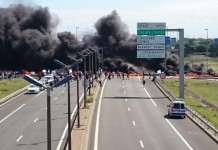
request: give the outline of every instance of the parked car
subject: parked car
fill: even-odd
[[[169,107],[168,110],[168,116],[170,117],[174,116],[178,116],[184,118],[186,117],[186,109],[185,102],[182,100],[174,100],[172,101],[171,101],[170,105],[166,105]]]
[[[40,87],[33,84],[30,84],[27,89],[27,92],[25,93],[31,94],[35,94],[40,92]]]

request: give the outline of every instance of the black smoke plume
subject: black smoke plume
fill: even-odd
[[[58,41],[53,38],[52,33],[52,29],[56,27],[56,23],[52,22],[51,16],[48,10],[48,8],[36,7],[35,8],[20,4],[16,5],[13,5],[8,8],[0,8],[0,40],[1,44],[0,58],[1,69],[19,69],[24,68],[33,69],[37,69],[41,68],[43,64],[49,61],[49,59],[52,59],[57,45]]]
[[[116,11],[112,11],[109,15],[101,17],[95,24],[96,33],[93,34],[89,33],[82,38],[82,42],[77,39],[73,33],[67,31],[59,33],[55,36],[52,31],[57,25],[57,20],[50,15],[48,8],[26,6],[21,4],[11,6],[8,8],[0,8],[0,69],[29,69],[34,70],[54,67],[53,59],[57,59],[67,64],[70,63],[66,56],[69,55],[78,57],[77,53],[83,50],[89,46],[96,46],[104,48],[104,63],[105,69],[112,71],[120,71],[137,70],[137,67],[143,70],[152,70],[156,71],[162,69],[177,71],[178,67],[177,59],[173,59],[170,61],[166,61],[163,59],[138,59],[136,55],[137,54],[136,43],[136,35],[130,35],[127,25],[123,23],[120,17]],[[165,64],[169,62],[171,63],[166,68]]]

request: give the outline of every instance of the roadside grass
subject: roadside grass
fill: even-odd
[[[12,78],[11,80],[7,79],[1,79],[0,82],[0,99],[8,95],[9,95],[14,92],[28,85],[29,85],[29,83],[23,79],[21,78]]]
[[[210,81],[203,80],[189,79],[185,79],[185,88],[186,88],[197,95],[198,95],[210,101],[215,104],[218,104],[217,94],[216,90],[218,86],[218,82]],[[189,106],[195,111],[207,120],[217,128],[218,128],[218,112],[210,108],[204,106],[197,101],[193,98],[185,94],[185,98],[184,98],[187,105]],[[177,78],[166,78],[168,79],[164,79],[163,84],[177,97],[179,97],[179,79]]]

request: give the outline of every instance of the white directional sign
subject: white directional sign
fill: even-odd
[[[165,45],[155,44],[157,45],[137,45],[137,50],[144,49],[145,50],[158,49],[165,49]]]
[[[165,58],[165,50],[137,50],[137,58]]]
[[[137,36],[137,44],[140,45],[151,45],[160,44],[165,45],[165,36]]]
[[[166,23],[164,22],[141,22],[137,23],[137,58],[165,58],[165,51],[166,47],[165,42],[166,42],[165,38],[166,30]]]
[[[145,23],[147,22],[142,23],[144,22],[140,22],[138,23],[137,24],[137,30],[144,29],[166,29],[166,23],[164,22],[154,23],[156,22],[151,23],[153,22]]]

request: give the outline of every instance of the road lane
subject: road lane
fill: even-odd
[[[0,149],[9,150],[14,149],[19,150],[32,149],[30,150],[47,149],[47,109],[46,111],[47,104],[46,91],[45,91],[38,95],[32,94],[24,94],[20,96],[8,103],[0,107],[0,120],[4,120],[0,125]],[[51,102],[52,136],[52,149],[56,149],[57,146],[60,141],[63,132],[66,126],[67,122],[67,87],[61,86],[54,89],[51,93]],[[76,104],[76,86],[75,82],[71,82],[71,108],[72,112]],[[5,119],[5,117],[15,110],[19,106],[23,104],[26,105]],[[80,83],[80,95],[82,95],[83,89],[82,85]]]
[[[119,150],[138,149],[179,149],[183,150],[200,149],[217,149],[217,144],[202,131],[190,120],[188,118],[184,119],[168,119],[167,115],[167,105],[169,101],[150,80],[147,80],[145,88],[146,90],[142,88],[142,84],[137,77],[129,80],[114,79],[107,81],[101,102],[101,108],[99,122],[98,135],[98,141],[95,141],[96,145],[90,146],[92,150],[96,146],[95,150],[99,149],[104,150],[115,149]],[[206,141],[209,145],[201,144],[204,142],[199,142],[195,139],[202,141]],[[195,131],[202,137],[193,134]],[[191,132],[189,127],[193,128]]]

